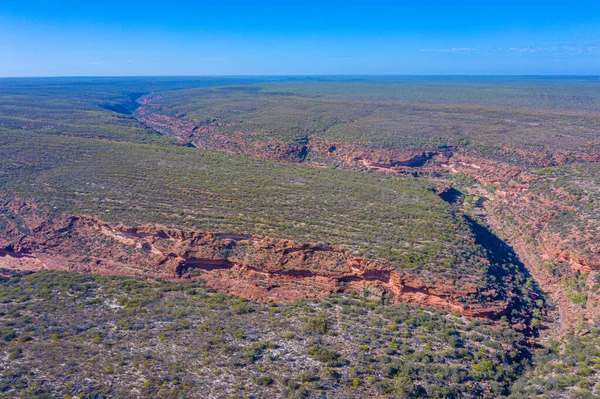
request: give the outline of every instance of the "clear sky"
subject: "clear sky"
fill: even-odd
[[[600,74],[600,1],[510,0],[447,1],[435,0],[394,1],[258,1],[214,0],[210,1],[150,0],[58,1],[0,0],[0,76],[195,75],[399,74]]]

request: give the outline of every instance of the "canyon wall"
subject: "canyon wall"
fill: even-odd
[[[332,293],[351,290],[365,293],[377,301],[384,297],[396,302],[413,303],[457,312],[470,316],[497,319],[509,310],[507,301],[482,303],[477,300],[478,288],[472,283],[462,283],[441,280],[431,271],[399,268],[383,260],[367,260],[336,248],[307,243],[299,244],[289,240],[245,235],[194,231],[186,231],[151,225],[132,227],[109,224],[88,216],[68,216],[46,219],[38,215],[34,206],[22,201],[4,201],[1,208],[3,233],[0,239],[0,268],[25,271],[60,270],[90,273],[142,276],[180,281],[203,280],[209,286],[219,291],[234,294],[257,301],[287,301],[308,297],[321,298]]]

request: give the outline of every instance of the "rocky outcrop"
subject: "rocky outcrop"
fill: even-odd
[[[564,278],[577,278],[578,274],[590,275],[600,270],[600,246],[598,242],[598,219],[593,214],[585,215],[581,211],[592,200],[593,194],[576,198],[551,178],[532,173],[528,169],[501,161],[486,158],[456,149],[444,152],[423,153],[421,159],[426,158],[425,163],[418,167],[406,166],[406,159],[420,156],[418,152],[369,151],[346,159],[347,164],[358,164],[368,169],[390,173],[418,174],[460,174],[472,178],[475,184],[469,188],[470,194],[484,198],[485,210],[484,215],[493,229],[509,243],[544,291],[550,294],[559,307],[563,329],[571,328],[582,318],[588,321],[600,319],[600,296],[595,289],[597,277],[589,278],[582,292],[588,297],[585,305],[574,303],[571,296],[576,289],[565,287]],[[598,162],[599,157],[583,154],[561,154],[549,155],[505,148],[505,152],[518,152],[521,157],[530,157],[531,163],[540,167],[558,165],[579,161]],[[449,186],[445,185],[438,192],[450,202],[457,201]],[[548,272],[548,265],[566,268],[568,272]],[[561,217],[566,214],[576,214],[571,222],[562,222]]]
[[[592,213],[586,213],[595,194],[580,193],[577,197],[565,190],[565,183],[554,184],[554,178],[531,173],[504,163],[469,157],[454,156],[443,166],[452,173],[461,173],[475,179],[481,185],[470,188],[471,193],[485,198],[485,214],[492,227],[511,245],[539,284],[555,301],[559,307],[563,329],[572,328],[581,319],[591,322],[600,317],[600,297],[594,288],[596,276],[588,277],[586,285],[575,287],[573,280],[579,280],[578,275],[591,275],[600,269],[600,247],[597,242],[598,218]],[[587,297],[586,304],[575,303],[572,296],[579,291]]]
[[[426,271],[400,268],[383,260],[369,260],[351,255],[346,251],[323,244],[297,243],[289,240],[247,235],[194,231],[186,231],[151,225],[132,227],[108,224],[95,218],[84,216],[65,216],[48,219],[39,217],[34,207],[26,203],[11,201],[3,204],[0,208],[2,235],[0,239],[0,268],[25,271],[61,270],[89,273],[142,276],[180,281],[202,280],[216,290],[259,301],[286,301],[308,297],[321,298],[331,293],[352,290],[366,293],[375,298],[386,297],[395,302],[405,302],[454,311],[469,316],[497,319],[509,310],[507,301],[495,301],[482,303],[477,300],[478,286],[468,282],[458,285],[452,281],[445,281]]]
[[[460,145],[448,145],[444,147],[390,149],[376,146],[371,143],[357,143],[333,141],[316,133],[297,138],[297,142],[284,142],[267,131],[249,131],[235,128],[236,122],[224,122],[218,118],[198,122],[162,104],[160,94],[142,97],[139,108],[133,114],[139,121],[166,135],[176,137],[180,145],[191,145],[210,150],[249,155],[263,159],[291,162],[303,162],[308,159],[311,165],[335,164],[391,173],[414,174],[416,169],[426,166],[436,168],[445,167],[451,170],[460,168],[467,172],[476,169],[478,179],[486,178],[492,181],[504,181],[507,176],[513,177],[520,172],[516,164],[524,164],[537,167],[541,167],[565,164],[578,161],[591,162],[600,162],[600,153],[594,154],[588,152],[574,153],[557,153],[539,152],[510,147],[495,148],[495,159],[514,159],[518,161],[511,164],[491,159]]]

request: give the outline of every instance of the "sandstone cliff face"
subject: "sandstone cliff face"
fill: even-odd
[[[591,212],[585,215],[580,211],[593,199],[594,193],[576,196],[568,192],[558,184],[553,184],[555,179],[539,175],[512,164],[464,152],[460,149],[450,149],[444,152],[433,152],[374,150],[365,151],[339,144],[336,148],[337,154],[329,153],[350,165],[382,172],[419,175],[435,173],[439,175],[460,173],[477,181],[477,186],[469,188],[472,193],[486,198],[485,205],[485,215],[491,225],[512,247],[544,290],[548,292],[559,305],[564,329],[573,326],[581,316],[589,322],[600,316],[600,295],[594,287],[600,278],[595,271],[600,271],[599,219]],[[598,162],[600,157],[586,154],[561,154],[549,155],[504,148],[505,152],[519,152],[520,156],[530,158],[532,164],[542,167],[558,165],[576,161]],[[578,274],[590,275],[583,289],[587,299],[585,304],[575,304],[571,297],[575,289],[565,287],[564,278],[577,277]],[[547,265],[556,265],[569,269],[568,273],[557,271],[549,273]],[[564,214],[579,214],[574,220],[564,221]]]
[[[507,302],[497,301],[483,304],[477,301],[478,287],[471,283],[462,283],[459,290],[453,282],[440,280],[434,274],[410,269],[400,269],[382,260],[369,261],[335,248],[308,243],[300,244],[287,240],[245,235],[179,230],[150,225],[135,227],[107,224],[95,218],[83,216],[69,216],[47,219],[38,216],[34,206],[21,201],[5,201],[0,208],[0,217],[3,234],[0,239],[0,268],[32,271],[47,270],[63,270],[90,273],[132,275],[181,281],[204,280],[208,286],[220,291],[259,301],[286,301],[307,297],[323,297],[331,293],[350,290],[364,292],[376,299],[385,296],[396,302],[408,302],[458,312],[470,316],[497,319],[509,310]]]
[[[189,145],[210,150],[250,155],[262,159],[290,162],[303,162],[309,154],[315,159],[310,164],[318,167],[321,161],[332,161],[350,165],[359,164],[369,169],[397,172],[394,168],[420,166],[437,153],[429,151],[366,149],[362,146],[338,143],[315,136],[305,137],[295,143],[277,141],[259,132],[244,132],[233,129],[222,131],[224,127],[235,126],[235,123],[225,123],[218,119],[205,121],[201,123],[195,122],[183,115],[177,115],[173,111],[162,105],[160,96],[146,96],[141,101],[141,105],[133,115],[141,122],[166,135],[175,137],[180,145]]]
[[[488,199],[485,203],[486,215],[493,228],[500,233],[518,254],[543,289],[551,295],[559,305],[563,327],[568,328],[574,326],[580,318],[591,321],[600,317],[600,296],[594,287],[598,278],[595,272],[600,270],[600,248],[598,244],[598,217],[592,212],[586,213],[585,209],[591,206],[594,194],[573,195],[564,189],[564,183],[554,184],[554,178],[539,175],[502,163],[472,157],[456,156],[443,165],[453,173],[462,173],[475,179],[483,186],[491,187],[492,191],[472,190]],[[584,286],[576,287],[570,280],[577,279],[580,274],[589,276]],[[584,304],[574,302],[572,295],[579,291],[586,295],[587,299]]]
[[[308,159],[313,166],[335,163],[340,165],[394,173],[415,173],[414,168],[436,165],[451,168],[455,165],[480,169],[479,178],[486,176],[492,181],[500,181],[506,177],[497,173],[518,174],[519,167],[505,163],[489,160],[480,155],[471,155],[462,145],[449,146],[442,150],[430,148],[406,148],[388,149],[369,144],[333,141],[316,133],[299,138],[296,142],[285,142],[267,132],[253,132],[238,130],[234,122],[226,123],[217,118],[200,122],[193,121],[184,114],[178,114],[172,109],[162,104],[161,95],[152,95],[141,98],[141,105],[133,114],[139,121],[166,135],[176,137],[180,145],[191,145],[209,150],[250,155],[263,159],[291,162],[303,162]],[[541,167],[564,164],[576,161],[600,162],[600,153],[592,154],[585,152],[564,154],[528,151],[517,148],[504,147],[495,149],[499,155],[517,159],[529,165]]]

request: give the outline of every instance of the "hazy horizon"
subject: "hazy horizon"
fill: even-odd
[[[600,73],[596,74],[234,74],[172,75],[48,75],[26,76],[0,76],[0,79],[12,80],[25,79],[76,79],[121,78],[125,79],[132,78],[297,78],[302,79],[325,78],[561,78],[565,79],[572,78],[582,79],[589,78],[600,78]]]

